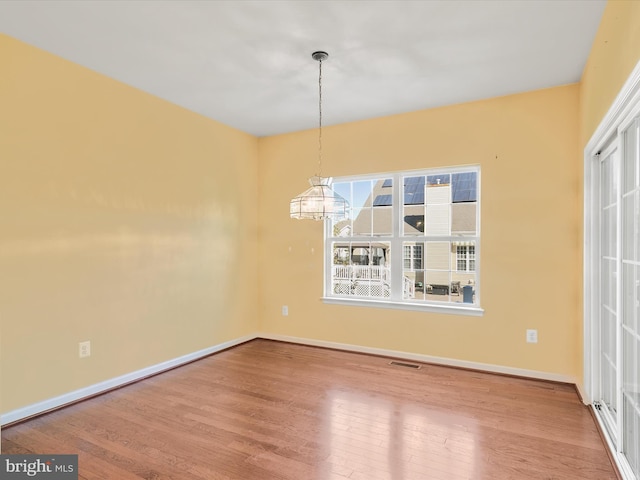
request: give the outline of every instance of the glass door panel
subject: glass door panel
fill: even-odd
[[[605,421],[612,437],[617,439],[617,407],[618,397],[617,393],[618,355],[617,343],[618,317],[618,306],[617,302],[618,286],[618,224],[619,192],[618,188],[619,168],[617,149],[613,148],[601,158],[600,171],[600,244],[599,266],[600,272],[599,280],[600,302],[600,329],[599,336],[600,340],[598,356],[599,368],[599,401]]]
[[[621,449],[636,478],[640,478],[640,148],[639,121],[637,118],[623,134],[624,142],[624,152],[621,229],[622,235],[622,283],[621,330],[622,340],[621,344],[622,380],[621,390],[622,402],[622,440]]]

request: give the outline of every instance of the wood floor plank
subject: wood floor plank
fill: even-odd
[[[281,480],[403,480],[521,479],[612,480],[617,478],[591,416],[570,385],[496,375],[432,365],[412,369],[390,365],[387,358],[264,340],[255,340],[204,359],[95,398],[2,430],[2,453],[78,453],[80,479]]]

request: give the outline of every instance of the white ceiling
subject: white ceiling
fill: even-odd
[[[318,63],[310,58],[314,50],[326,50],[330,56],[323,64],[323,125],[328,125],[555,86],[579,81],[605,5],[605,0],[394,0],[290,1],[92,0],[0,0],[0,31],[101,73],[236,128],[260,136],[318,127]]]

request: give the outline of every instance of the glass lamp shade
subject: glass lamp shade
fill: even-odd
[[[328,177],[313,176],[308,180],[312,187],[292,199],[290,203],[290,217],[297,219],[305,219],[322,220],[328,218],[339,219],[347,217],[348,202],[342,197],[331,189],[330,185],[332,179]]]

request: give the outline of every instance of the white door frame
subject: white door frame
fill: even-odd
[[[599,250],[599,236],[598,225],[594,225],[593,212],[599,208],[599,154],[607,145],[640,111],[640,61],[638,63],[584,149],[584,247],[583,265],[584,269],[583,286],[584,332],[584,403],[591,404],[599,398],[599,386],[596,381],[599,377],[599,369],[597,356],[599,339],[598,333],[599,303],[599,262],[597,258]],[[607,443],[622,475],[626,480],[635,478],[626,460],[608,436],[607,431],[598,414],[595,414],[604,433]],[[618,422],[618,434],[623,426]],[[618,339],[618,352],[621,346]],[[621,371],[621,364],[617,367]],[[619,440],[622,435],[617,434]]]

